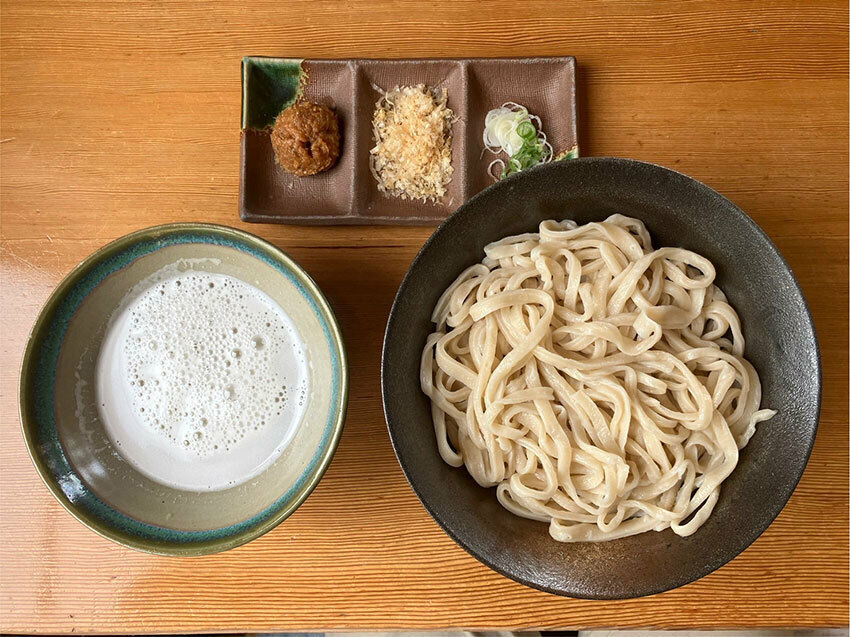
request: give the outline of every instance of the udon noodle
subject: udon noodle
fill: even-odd
[[[421,388],[430,398],[438,449],[447,464],[464,467],[480,486],[495,487],[499,503],[516,515],[549,523],[550,536],[562,542],[605,541],[668,527],[681,537],[694,533],[712,513],[723,482],[734,469],[757,424],[777,413],[760,407],[761,385],[753,366],[743,357],[744,343],[739,317],[714,282],[715,270],[711,262],[694,252],[677,248],[654,248],[642,221],[615,214],[602,223],[542,222],[538,232],[508,237],[486,246],[484,261],[465,270],[441,296],[432,315],[437,330],[428,337],[421,361]]]

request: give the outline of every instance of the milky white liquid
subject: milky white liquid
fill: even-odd
[[[268,296],[256,288],[231,276],[192,271],[170,276],[151,285],[112,319],[96,362],[96,386],[99,412],[107,433],[119,453],[141,473],[155,481],[180,490],[200,491],[225,489],[246,482],[260,473],[280,455],[295,434],[305,410],[309,388],[309,369],[305,346],[289,316]]]

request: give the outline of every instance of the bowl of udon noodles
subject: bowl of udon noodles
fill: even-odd
[[[729,200],[692,178],[656,165],[620,158],[590,158],[550,163],[502,180],[466,202],[434,232],[413,262],[398,291],[386,329],[382,362],[383,402],[390,435],[402,469],[426,509],[451,538],[481,562],[520,583],[552,593],[582,598],[613,599],[650,595],[687,584],[721,567],[757,540],[787,503],[805,468],[817,430],[821,389],[820,357],[812,320],[800,287],[781,254],[755,222]]]

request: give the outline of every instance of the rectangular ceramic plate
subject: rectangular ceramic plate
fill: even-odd
[[[482,136],[486,112],[508,101],[520,103],[542,119],[543,129],[557,156],[574,157],[578,155],[575,96],[575,61],[573,57],[486,59],[352,60],[304,60],[247,56],[242,62],[242,129],[239,209],[242,220],[253,222],[304,224],[388,224],[429,225],[441,222],[462,203],[494,181],[486,170],[494,156],[484,153]],[[454,171],[445,196],[436,203],[406,200],[380,192],[369,168],[369,153],[374,144],[371,121],[379,94],[375,87],[385,90],[420,84],[447,90],[448,105],[457,118],[452,127],[452,160]],[[332,169],[314,176],[298,177],[285,172],[276,164],[269,133],[277,115],[301,95],[310,101],[334,108],[340,120],[341,152],[339,161]]]

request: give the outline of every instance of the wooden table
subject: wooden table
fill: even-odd
[[[0,361],[1,632],[110,632],[457,627],[623,627],[836,626],[848,623],[848,128],[847,3],[830,1],[676,2],[473,2],[262,0],[204,3],[181,1],[113,2],[4,0],[2,7],[2,351]],[[564,599],[525,588],[492,572],[462,551],[432,521],[410,490],[392,453],[380,404],[379,367],[382,333],[393,295],[413,256],[429,234],[429,228],[316,228],[242,224],[237,218],[237,198],[241,56],[250,54],[308,57],[523,56],[573,54],[579,59],[580,145],[584,155],[620,155],[658,162],[695,176],[736,201],[765,229],[791,263],[809,299],[823,348],[824,390],[821,426],[808,468],[792,500],[769,530],[746,552],[716,573],[681,589],[639,600],[606,603]],[[332,300],[343,326],[351,358],[351,397],[345,433],[330,469],[316,491],[292,518],[260,540],[225,554],[198,559],[157,558],[119,547],[93,534],[69,516],[44,488],[28,458],[19,428],[16,401],[18,368],[26,335],[50,289],[84,256],[122,234],[153,224],[193,219],[245,227],[285,249],[307,268]]]

